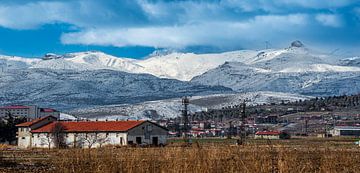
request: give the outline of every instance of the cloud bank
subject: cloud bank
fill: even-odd
[[[120,47],[129,46],[146,46],[160,48],[183,48],[191,46],[212,46],[226,49],[230,47],[237,48],[260,48],[266,41],[275,46],[287,45],[291,40],[298,39],[320,45],[335,41],[339,44],[356,46],[360,44],[353,38],[360,36],[360,0],[276,0],[219,0],[211,1],[189,0],[185,1],[155,0],[114,0],[100,1],[96,0],[30,1],[6,1],[0,3],[0,26],[16,30],[35,30],[47,24],[68,24],[74,27],[70,30],[64,30],[60,40],[64,44],[99,45]],[[332,47],[339,46],[333,43]]]

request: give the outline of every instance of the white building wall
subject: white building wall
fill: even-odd
[[[146,122],[128,131],[128,139],[127,137],[128,142],[132,142],[133,144],[140,144],[138,143],[137,143],[136,138],[141,138],[141,144],[153,144],[154,138],[157,138],[158,140],[157,144],[159,145],[161,144],[165,145],[167,141],[167,139],[168,131],[165,129],[153,123],[149,122]]]
[[[32,141],[31,137],[30,128],[26,127],[19,127],[18,130],[17,134],[18,142],[18,147],[21,148],[25,149],[26,148],[30,148],[31,146],[31,139]]]
[[[122,132],[111,132],[107,133],[68,133],[64,135],[64,140],[67,146],[70,147],[89,148],[90,145],[92,147],[90,148],[95,148],[102,147],[108,145],[127,145],[127,134]],[[33,137],[32,147],[39,148],[49,148],[49,144],[51,149],[55,147],[54,141],[54,137],[48,136],[48,133],[35,133],[34,132]]]
[[[255,135],[255,139],[280,139],[279,135]]]
[[[158,138],[158,142],[159,146],[161,144],[165,145],[167,142],[167,135],[150,135],[150,138],[146,139],[145,136],[146,135],[128,135],[127,141],[128,140],[133,142],[133,144],[137,144],[136,142],[136,138],[139,137],[141,138],[142,144],[153,144],[153,137],[157,137]]]

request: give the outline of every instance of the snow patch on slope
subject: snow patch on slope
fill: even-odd
[[[164,119],[175,118],[181,116],[181,111],[183,107],[180,98],[175,99],[170,99],[146,102],[135,104],[112,105],[81,109],[78,109],[71,112],[72,114],[91,119],[112,119],[110,120],[120,119],[124,120],[129,119]],[[189,109],[191,113],[202,111],[206,111],[209,109],[219,109],[227,106],[239,104],[241,99],[249,99],[248,105],[252,105],[268,103],[280,103],[282,100],[287,101],[295,101],[300,99],[303,100],[312,98],[312,97],[294,94],[275,92],[248,92],[250,93],[228,94],[219,94],[204,96],[195,96],[190,98],[190,103]]]
[[[287,73],[292,73],[297,72],[295,73],[313,72],[356,72],[360,71],[360,68],[358,67],[339,66],[335,65],[325,64],[313,64],[306,67],[292,67],[281,70],[278,72]]]

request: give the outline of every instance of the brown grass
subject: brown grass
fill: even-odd
[[[113,148],[109,147],[98,149],[76,149],[41,151],[35,156],[42,154],[45,159],[41,160],[42,165],[47,165],[47,168],[42,168],[42,171],[49,172],[76,172],[80,173],[101,172],[179,172],[254,172],[258,173],[263,172],[356,172],[360,171],[360,149],[352,145],[314,145],[262,144],[249,144],[245,146],[234,146],[226,144],[195,144],[190,147],[178,147],[172,146],[161,148],[132,148],[128,147],[120,148]],[[41,173],[41,170],[36,171]],[[29,154],[36,151],[29,152]]]

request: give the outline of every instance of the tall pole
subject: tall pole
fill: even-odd
[[[241,145],[245,143],[246,131],[245,132],[246,111],[246,100],[243,100],[243,103],[241,105],[241,119],[240,134],[240,138],[239,145]]]
[[[188,97],[186,95],[182,100],[182,104],[184,107],[183,111],[182,109],[183,118],[183,122],[184,124],[183,129],[184,141],[187,143],[189,143],[188,134],[190,126],[190,124],[188,114],[188,106],[190,103],[190,101]]]

